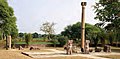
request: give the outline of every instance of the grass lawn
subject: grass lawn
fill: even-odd
[[[52,44],[54,43],[48,42],[30,42],[30,44]],[[14,44],[26,44],[26,42],[17,42]]]
[[[33,38],[33,40],[44,40],[44,38]]]

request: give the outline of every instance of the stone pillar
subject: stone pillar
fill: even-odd
[[[82,13],[81,24],[81,51],[84,52],[85,40],[85,10],[86,2],[81,2],[82,9]]]
[[[7,42],[9,51],[11,48],[11,36],[7,36]]]
[[[89,53],[89,45],[90,41],[88,40],[86,40],[85,49],[85,53]]]

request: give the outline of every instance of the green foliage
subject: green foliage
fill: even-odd
[[[14,30],[10,32],[12,33],[10,34],[13,40],[14,39],[18,37],[18,29],[14,28]]]
[[[120,11],[120,2],[117,1],[119,0],[99,0],[98,4],[97,2],[96,5],[94,7],[96,15],[95,19],[99,19],[101,21],[107,22],[111,22],[115,21],[120,17],[118,15]]]
[[[52,44],[54,43],[48,42],[29,42],[29,44]],[[26,44],[26,42],[17,42],[14,44]]]
[[[78,22],[75,24],[67,26],[63,32],[60,33],[65,36],[66,36],[70,39],[72,39],[77,42],[81,40],[79,40],[81,37],[81,24],[82,23]],[[86,23],[85,29],[85,33],[86,39],[91,40],[94,38],[96,38],[96,34],[102,31],[101,30],[101,29],[93,25],[88,24]]]
[[[60,44],[61,48],[62,47],[67,43],[68,39],[68,38],[63,36],[59,36],[57,39]]]
[[[2,39],[6,39],[7,36],[11,35],[12,39],[13,39],[17,38],[18,32],[18,31],[16,23],[16,17],[14,16],[14,12],[12,8],[8,5],[7,0],[0,0],[0,27],[1,35]],[[6,47],[6,50],[8,48]],[[7,47],[7,44],[6,42],[6,44]],[[6,41],[7,42],[7,39]]]
[[[39,36],[39,34],[35,32],[35,33],[32,34],[33,38],[38,38]]]
[[[2,40],[2,34],[0,30],[0,40]]]
[[[23,38],[24,37],[24,33],[19,33],[19,37]]]
[[[55,48],[56,46],[59,42],[58,41],[58,37],[54,35],[50,35],[52,36],[52,41],[51,41],[54,45]]]
[[[80,40],[81,33],[80,35],[81,30],[80,26],[81,26],[80,22],[77,23],[72,25],[67,26],[64,31],[61,32],[61,34],[68,37],[69,38],[79,38]]]
[[[32,34],[28,33],[30,34],[26,34],[25,37],[25,41],[28,47],[30,41],[32,40]]]
[[[8,5],[7,0],[0,0],[0,29],[3,35],[3,36],[12,35],[12,38],[16,38],[18,34],[18,30],[16,24],[16,17],[14,16],[14,12],[12,8]]]
[[[113,43],[115,39],[114,38],[114,32],[110,31],[109,33],[108,31],[109,39],[108,37],[110,44],[114,44]]]
[[[117,43],[120,39],[119,40],[120,35],[118,34],[120,34],[119,29],[120,31],[120,15],[119,17],[120,13],[120,4],[119,0],[99,0],[99,2],[95,4],[94,8],[96,15],[95,19],[96,19],[103,22],[97,24],[100,26],[105,28],[103,29],[105,29],[107,34],[108,34],[108,38],[109,38],[111,45],[112,43],[115,39]]]

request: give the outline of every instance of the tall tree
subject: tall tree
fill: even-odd
[[[18,31],[16,23],[16,17],[14,16],[14,12],[12,8],[8,5],[7,0],[0,0],[0,30],[1,30],[3,35],[7,36],[8,35],[12,35],[12,37],[18,37],[14,35],[18,34]]]
[[[28,48],[29,45],[31,40],[33,39],[32,34],[28,33],[29,34],[25,34],[25,41],[27,45]]]
[[[13,37],[11,38],[16,38],[18,34],[18,31],[16,23],[16,17],[14,16],[14,12],[12,8],[8,5],[7,0],[0,0],[0,30],[3,37],[3,39],[10,35]],[[8,48],[7,45],[7,39],[6,42],[6,50]]]
[[[99,0],[98,4],[97,2],[96,5],[94,7],[96,15],[95,19],[97,19],[104,22],[113,22],[118,20],[119,19],[120,19],[118,15],[120,12],[120,2],[117,1],[119,0]]]
[[[78,43],[81,36],[80,33],[81,35],[81,30],[80,26],[81,28],[81,23],[79,22],[75,23],[77,24],[70,25],[66,27],[64,31],[63,31],[60,33],[64,36],[66,36],[70,39],[76,40],[74,41],[77,43]],[[95,42],[93,43],[97,43],[98,40],[95,41],[96,40],[93,40],[93,38],[96,39],[98,39],[96,34],[100,32],[101,32],[100,28],[97,27],[93,25],[89,24],[86,23],[85,29],[86,27],[85,32],[86,39],[91,40],[92,40]]]
[[[48,34],[48,38],[50,41],[51,37],[50,37],[53,33],[54,35],[54,27],[55,23],[45,22],[45,24],[44,22],[40,28],[41,31],[45,32],[45,34]]]
[[[119,38],[119,36],[120,32],[119,34],[120,26],[120,4],[119,0],[99,0],[99,2],[95,4],[94,8],[96,15],[95,19],[99,19],[98,20],[103,22],[99,23],[99,25],[100,23],[102,27],[103,26],[106,30],[110,32],[111,31],[112,33],[113,31],[115,35],[114,39],[120,39]],[[115,40],[117,41],[119,40]]]

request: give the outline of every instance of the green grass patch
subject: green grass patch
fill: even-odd
[[[13,44],[26,44],[26,42],[16,42]]]
[[[54,43],[48,42],[30,42],[30,44],[52,44]]]
[[[54,44],[51,42],[30,42],[30,44]],[[26,42],[17,42],[14,44],[26,44]],[[60,43],[55,43],[58,44]]]
[[[33,38],[33,40],[44,40],[44,38]]]

